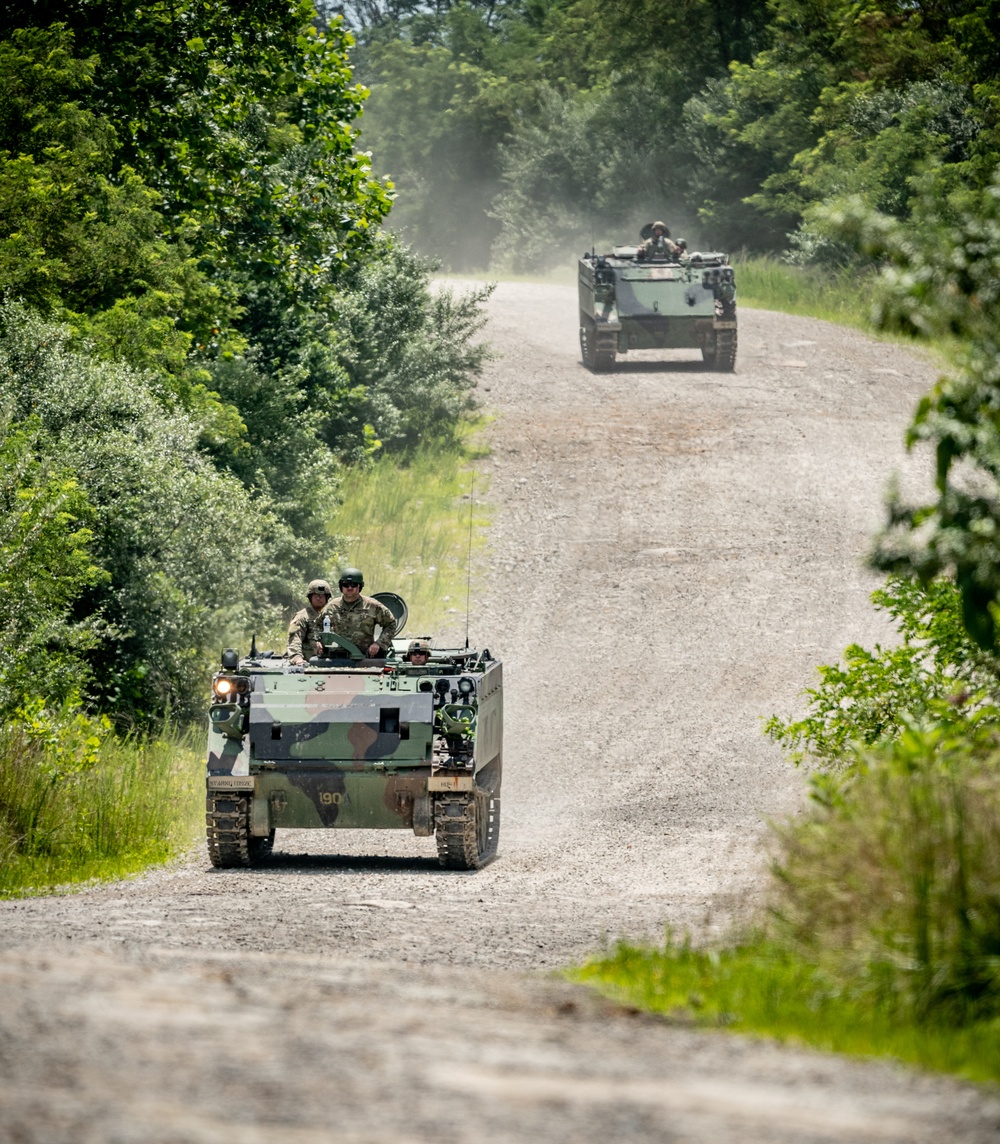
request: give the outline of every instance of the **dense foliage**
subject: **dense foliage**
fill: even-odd
[[[430,265],[380,231],[393,197],[390,184],[373,176],[354,126],[368,92],[352,78],[349,35],[339,20],[319,20],[309,0],[174,0],[135,7],[116,0],[41,0],[0,4],[0,641],[0,716],[33,711],[38,700],[69,713],[82,706],[130,725],[195,706],[208,652],[274,620],[296,602],[303,580],[328,571],[337,547],[330,526],[342,464],[455,431],[486,351],[472,344],[484,291],[460,299],[430,291]]]
[[[392,219],[411,239],[457,268],[486,265],[492,253],[526,268],[552,264],[581,242],[632,234],[644,221],[665,213],[674,230],[714,247],[793,252],[801,260],[840,260],[851,255],[817,216],[817,209],[844,194],[858,194],[868,207],[905,221],[913,210],[921,174],[932,169],[933,195],[944,203],[957,187],[986,187],[1000,158],[1000,14],[996,0],[957,0],[953,3],[835,0],[692,0],[667,6],[647,0],[524,0],[386,3],[370,0],[344,6],[360,38],[360,73],[374,91],[366,114],[366,137],[377,169],[393,174],[403,205]],[[442,202],[453,225],[444,231]]]
[[[820,684],[808,690],[809,710],[803,718],[786,722],[775,716],[767,722],[767,733],[790,750],[796,762],[810,761],[834,769],[850,764],[855,749],[873,747],[896,740],[913,721],[931,721],[942,714],[953,727],[967,719],[978,723],[982,709],[1000,702],[1000,658],[978,647],[963,625],[961,594],[952,579],[941,577],[924,586],[914,579],[891,577],[884,588],[872,593],[873,604],[893,618],[897,638],[891,646],[868,649],[856,644],[845,649],[842,664],[819,666]]]

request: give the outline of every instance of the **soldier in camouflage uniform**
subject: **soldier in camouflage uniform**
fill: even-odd
[[[343,569],[338,585],[342,595],[329,601],[317,621],[320,630],[326,618],[330,618],[332,632],[353,642],[366,657],[383,658],[390,649],[397,625],[396,619],[388,608],[377,600],[361,595],[361,589],[364,584],[363,574],[356,568]],[[377,642],[374,635],[376,625],[380,625],[382,629]]]
[[[303,664],[310,657],[318,653],[319,616],[332,596],[332,591],[327,581],[315,578],[307,587],[308,606],[296,613],[289,626],[286,656],[292,664]]]
[[[658,256],[663,257],[668,254],[675,255],[681,251],[681,247],[671,240],[669,230],[662,221],[657,221],[652,224],[650,237],[637,248],[637,257],[641,259],[646,258],[650,259]]]

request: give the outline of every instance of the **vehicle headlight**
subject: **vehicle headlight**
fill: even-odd
[[[469,696],[475,691],[475,681],[467,677],[463,677],[459,679],[457,686],[460,693],[464,696]]]
[[[244,677],[217,676],[213,683],[213,690],[216,697],[223,701],[231,701],[238,695],[249,693],[251,686],[251,681]]]

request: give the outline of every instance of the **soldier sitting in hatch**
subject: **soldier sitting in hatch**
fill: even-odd
[[[426,668],[431,653],[430,642],[424,639],[415,639],[410,642],[405,658],[407,663],[413,668]],[[423,674],[420,672],[415,672],[412,674]]]
[[[310,657],[317,654],[321,649],[318,640],[320,614],[332,596],[332,591],[327,581],[316,578],[307,585],[308,606],[296,613],[289,626],[286,656],[292,664],[301,665]]]
[[[347,568],[342,571],[338,584],[342,595],[329,601],[318,619],[318,628],[323,629],[326,618],[330,619],[330,631],[353,642],[365,656],[373,658],[384,658],[390,650],[397,623],[391,611],[379,601],[361,594],[364,581],[362,572],[355,568]],[[377,625],[381,626],[380,636],[375,640],[375,629]]]
[[[652,226],[650,237],[637,248],[636,257],[640,259],[650,259],[660,257],[677,256],[682,248],[671,240],[669,230],[662,221],[655,221]]]

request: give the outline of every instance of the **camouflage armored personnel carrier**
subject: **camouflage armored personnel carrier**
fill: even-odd
[[[617,355],[639,349],[689,348],[700,350],[705,364],[719,371],[734,371],[737,347],[736,289],[734,272],[725,253],[689,252],[684,248],[672,250],[664,243],[647,252],[642,246],[617,246],[609,254],[586,253],[579,261],[580,344],[583,363],[594,372],[612,369]],[[647,240],[653,225],[649,223],[640,234]]]
[[[228,649],[212,681],[207,764],[207,837],[210,860],[215,867],[250,867],[271,853],[276,829],[405,829],[417,836],[436,836],[439,863],[451,869],[479,869],[495,856],[499,834],[502,767],[502,665],[487,650],[435,649],[425,667],[407,662],[408,641],[396,639],[387,659],[367,659],[351,641],[328,632],[322,634],[324,654],[298,667],[271,653],[252,652],[245,659]],[[403,601],[392,593],[375,594],[399,616]]]

